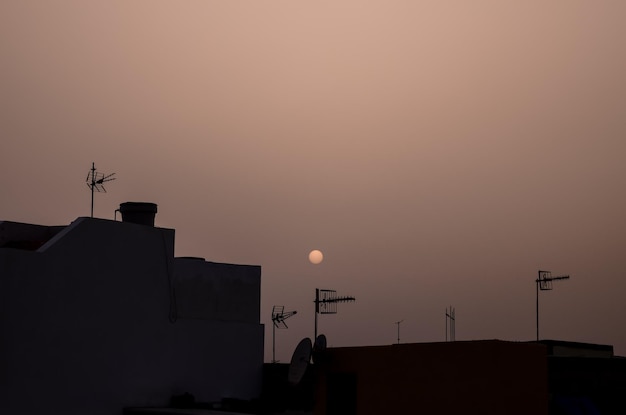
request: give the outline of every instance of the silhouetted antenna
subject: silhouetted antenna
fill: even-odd
[[[397,344],[400,344],[400,324],[405,320],[401,319],[403,320],[397,321],[393,324],[396,324],[397,326]]]
[[[550,271],[546,271],[538,270],[538,277],[536,281],[536,331],[537,341],[539,341],[539,291],[543,291],[552,290],[552,281],[570,279],[569,275],[558,276],[552,277]]]
[[[446,318],[446,343],[448,340],[448,332],[450,335],[450,341],[455,341],[455,309],[450,306],[449,311],[447,307],[446,310],[445,314]],[[449,326],[448,324],[449,321]]]
[[[94,199],[94,192],[102,192],[106,193],[104,183],[117,179],[113,177],[116,174],[114,173],[106,175],[102,173],[96,171],[95,164],[96,163],[92,163],[92,167],[89,172],[86,180],[87,184],[91,191],[91,217],[93,217]]]
[[[318,314],[337,314],[337,303],[344,302],[354,302],[356,298],[348,296],[344,296],[338,297],[335,290],[325,290],[316,288],[316,296],[314,301],[315,305],[315,334],[314,338],[317,338],[317,324]]]
[[[275,328],[283,329],[287,329],[288,327],[284,321],[297,313],[297,311],[284,312],[284,306],[278,306],[274,305],[272,311],[273,333],[273,356],[272,363],[279,362],[275,358]]]

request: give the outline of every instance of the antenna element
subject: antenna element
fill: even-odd
[[[337,303],[344,302],[355,302],[355,297],[345,296],[338,297],[335,290],[325,290],[316,288],[316,296],[314,301],[315,305],[315,325],[314,338],[317,339],[317,324],[318,314],[337,314]]]
[[[275,328],[284,329],[288,328],[284,320],[298,313],[296,311],[284,312],[284,306],[278,306],[274,305],[272,311],[273,333],[273,354],[272,363],[276,363],[278,362],[275,358]]]
[[[115,180],[117,178],[111,177],[115,175],[115,173],[106,175],[102,173],[96,171],[95,164],[96,163],[92,163],[92,167],[90,170],[86,179],[87,185],[91,191],[91,216],[93,219],[94,199],[94,192],[102,192],[107,193],[103,183]]]
[[[558,276],[552,277],[550,271],[546,271],[538,270],[538,277],[536,281],[536,333],[537,341],[539,341],[539,290],[543,291],[552,290],[552,281],[570,279],[569,275]]]

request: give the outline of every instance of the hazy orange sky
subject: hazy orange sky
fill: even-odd
[[[299,313],[287,321],[290,329],[277,332],[277,358],[287,362],[300,338],[313,335],[314,288],[334,289],[358,301],[340,306],[338,315],[320,317],[319,328],[332,347],[396,343],[398,319],[402,342],[444,341],[446,306],[456,307],[456,339],[534,340],[535,336],[535,282],[539,268],[572,276],[540,295],[541,338],[612,344],[617,354],[626,355],[625,305],[626,278],[626,1],[568,1],[255,1],[4,1],[0,2],[0,219],[49,225],[65,224],[90,213],[90,193],[84,181],[92,162],[101,171],[118,177],[95,200],[95,216],[113,219],[115,209],[126,200],[158,203],[157,226],[176,228],[176,255],[262,266],[262,322],[266,324],[266,360],[271,359],[271,306],[282,305]],[[322,249],[326,259],[318,266],[307,262],[311,249]]]

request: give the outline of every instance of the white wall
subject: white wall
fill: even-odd
[[[259,323],[260,319],[260,267],[241,265],[207,262],[201,259],[176,258],[174,263],[177,300],[177,315],[181,318]]]
[[[79,218],[36,252],[0,248],[0,413],[15,414],[40,413],[87,414],[119,414],[124,406],[167,406],[171,395],[189,392],[200,402],[213,402],[225,397],[252,399],[260,395],[263,354],[263,328],[258,318],[233,321],[214,319],[192,319],[177,316],[176,303],[186,303],[182,292],[174,298],[170,287],[180,285],[186,274],[183,268],[174,266],[174,230],[89,218]],[[236,277],[246,282],[248,291],[260,293],[260,267],[242,267]],[[204,269],[204,278],[211,278],[211,271]],[[228,296],[236,292],[225,290]]]

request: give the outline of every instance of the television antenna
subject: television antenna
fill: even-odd
[[[272,335],[273,343],[273,354],[272,363],[276,363],[278,362],[275,358],[275,328],[283,329],[287,329],[288,327],[285,322],[285,320],[294,315],[297,314],[297,311],[284,312],[284,306],[278,306],[274,305],[272,312],[272,317],[271,317],[273,324],[273,337]]]
[[[448,334],[450,334],[450,341],[455,341],[455,309],[450,306],[449,311],[447,307],[445,312],[446,318],[446,343],[448,340]],[[448,327],[448,323],[449,321],[449,325]]]
[[[318,314],[337,314],[337,303],[344,302],[354,302],[356,298],[349,296],[342,296],[338,297],[335,290],[316,289],[316,296],[314,301],[315,305],[315,325],[314,338],[317,338],[317,328]]]
[[[538,270],[538,277],[536,281],[536,333],[537,341],[539,341],[539,291],[543,291],[552,290],[552,281],[570,279],[569,275],[555,276],[551,276],[551,271],[546,271]]]
[[[405,320],[403,319],[399,321],[397,321],[393,324],[396,324],[397,326],[397,344],[400,344],[400,324]]]
[[[94,201],[94,192],[102,192],[106,193],[106,190],[104,186],[104,183],[115,180],[117,178],[111,177],[115,175],[115,173],[106,175],[102,173],[96,171],[95,164],[96,163],[92,163],[92,167],[90,170],[86,179],[87,185],[91,191],[91,216],[93,219]]]

